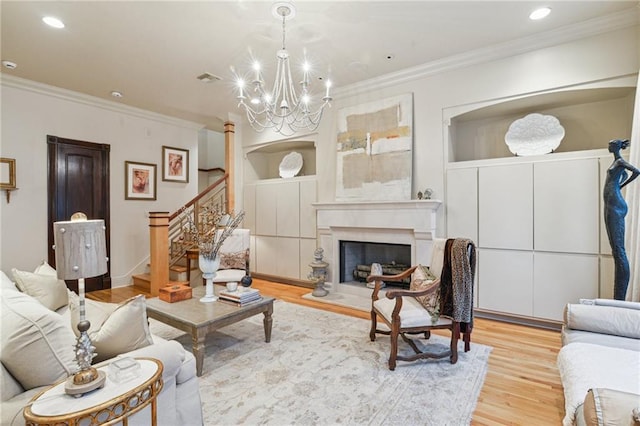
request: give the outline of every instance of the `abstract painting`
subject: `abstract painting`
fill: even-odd
[[[336,201],[364,201],[407,200],[411,199],[412,164],[413,128],[413,98],[411,93],[399,96],[340,109],[338,113]]]

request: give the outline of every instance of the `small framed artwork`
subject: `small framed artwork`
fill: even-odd
[[[0,157],[0,189],[16,189],[16,161],[15,159]]]
[[[156,184],[157,180],[156,171],[156,165],[154,164],[125,161],[125,200],[156,200]]]
[[[165,181],[181,182],[188,183],[189,179],[189,150],[165,146],[162,146],[162,153],[163,158],[162,167],[162,171],[163,173],[162,180]]]

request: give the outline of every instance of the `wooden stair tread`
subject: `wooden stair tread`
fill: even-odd
[[[150,285],[151,277],[149,273],[143,273],[141,274],[136,274],[132,275],[133,282],[133,286],[143,290],[150,291]],[[169,280],[165,286],[174,285],[189,285],[189,281],[175,281]]]

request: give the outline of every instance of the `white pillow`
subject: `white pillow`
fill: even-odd
[[[13,277],[19,290],[33,297],[49,309],[54,311],[68,304],[67,286],[63,280],[58,280],[54,269],[45,263],[39,266],[34,273],[24,271],[20,271],[14,268],[12,270]],[[39,274],[38,270],[44,272]]]
[[[18,291],[15,285],[11,280],[4,272],[0,270],[0,290],[5,290]]]
[[[99,302],[86,299],[85,303],[86,319],[90,321],[91,325],[88,333],[93,345],[96,349],[97,356],[94,358],[94,362],[100,362],[124,353],[153,344],[146,313],[146,303],[143,295],[138,295],[118,304]],[[75,293],[69,297],[69,306],[71,313],[71,323],[74,333],[79,334],[77,327],[79,320],[79,298]]]
[[[75,360],[74,347],[76,338],[69,328],[67,320],[58,314],[50,310],[27,295],[16,291],[7,291],[2,293],[0,315],[1,319],[0,332],[0,359],[5,367],[21,385],[26,390],[45,385],[49,385],[69,375],[78,369]]]
[[[34,271],[34,273],[42,275],[54,276],[57,277],[57,271],[45,261],[43,261]]]

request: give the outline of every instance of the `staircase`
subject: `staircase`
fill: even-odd
[[[148,266],[149,272],[132,276],[134,287],[139,290],[157,296],[160,287],[179,284],[190,284],[191,270],[197,270],[197,262],[190,262],[187,258],[187,252],[193,257],[197,258],[197,245],[185,231],[189,226],[189,219],[198,227],[203,221],[207,211],[216,210],[226,212],[228,203],[227,183],[229,176],[226,172],[222,177],[176,211],[170,214],[163,212],[150,212],[150,237],[151,245],[150,262]],[[167,259],[163,263],[160,259]],[[157,263],[153,259],[158,259]]]

